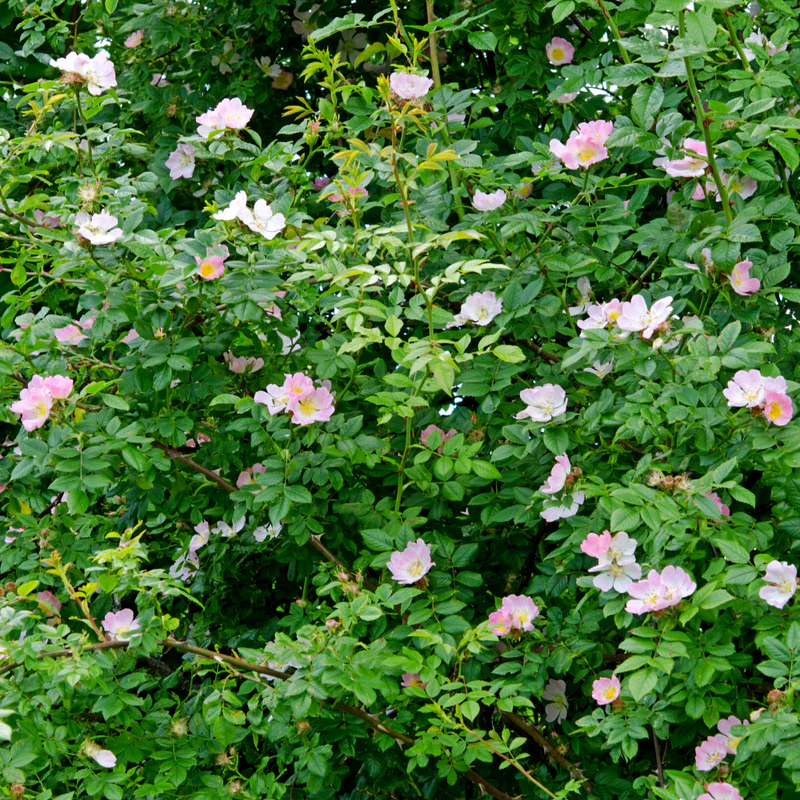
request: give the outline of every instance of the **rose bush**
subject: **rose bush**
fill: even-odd
[[[2,508],[0,629],[0,762],[5,797],[61,798],[514,797],[770,800],[800,793],[797,576],[800,541],[800,429],[796,417],[800,303],[798,190],[800,75],[798,0],[590,2],[360,5],[344,16],[339,4],[129,2],[28,4],[11,0],[0,16],[11,33],[0,49],[4,85],[0,157]]]

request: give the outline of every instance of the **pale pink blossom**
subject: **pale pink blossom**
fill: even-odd
[[[191,549],[186,553],[178,557],[169,570],[169,575],[185,582],[197,574],[199,566],[199,559],[196,551]]]
[[[273,539],[277,538],[280,534],[283,526],[279,523],[276,524],[270,523],[265,526],[258,526],[252,531],[255,541],[260,543],[264,541],[268,538]]]
[[[682,598],[689,596],[695,591],[696,585],[682,568],[671,566],[667,566],[660,575],[656,570],[651,570],[646,579],[630,584],[626,591],[633,599],[629,600],[626,606],[626,611],[639,615],[655,611],[659,611],[679,603]]]
[[[247,206],[247,195],[245,191],[239,191],[227,207],[213,214],[213,219],[221,221],[231,221],[235,219],[244,222],[251,220],[252,213]]]
[[[120,228],[116,227],[118,222],[117,218],[105,211],[99,213],[90,215],[85,212],[80,212],[76,215],[75,222],[78,226],[77,233],[93,245],[103,245],[112,243],[124,235]]]
[[[416,688],[423,688],[427,685],[422,680],[419,673],[408,673],[403,673],[401,685],[403,688],[407,688],[411,687]]]
[[[764,404],[763,415],[769,422],[778,426],[785,426],[791,420],[793,413],[793,406],[791,398],[787,395],[781,392],[767,391],[764,398]]]
[[[575,92],[571,93],[566,93],[561,95],[556,98],[556,102],[563,104],[568,104],[574,101],[578,96],[579,92]]]
[[[615,299],[608,302],[599,304],[591,304],[586,308],[587,318],[583,320],[578,320],[577,325],[583,331],[591,329],[603,329],[615,326],[622,312],[622,301]],[[582,332],[581,336],[585,336]]]
[[[285,227],[286,221],[284,215],[280,213],[274,213],[271,208],[264,199],[258,199],[255,204],[252,213],[243,220],[244,224],[253,231],[262,235],[265,239],[270,240],[274,239]]]
[[[86,83],[89,93],[97,97],[104,91],[117,85],[114,66],[106,52],[101,51],[93,57],[71,51],[65,57],[49,61],[50,65],[60,69],[63,74],[62,81],[69,83]]]
[[[773,560],[768,564],[764,578],[765,584],[759,591],[759,596],[769,605],[779,609],[783,608],[796,592],[797,588],[797,568],[789,563]]]
[[[729,278],[731,286],[736,293],[742,296],[747,296],[756,292],[760,287],[760,280],[756,278],[750,278],[749,271],[753,265],[751,261],[744,260],[737,263],[733,268]]]
[[[586,554],[598,558],[603,554],[607,552],[611,544],[612,538],[611,534],[607,529],[601,534],[589,533],[579,547]]]
[[[446,434],[441,428],[433,424],[430,424],[420,432],[420,441],[423,446],[427,447],[429,438],[432,433],[437,432],[440,434],[441,438],[438,448],[438,453],[443,453],[444,443],[457,434],[456,430],[451,428]]]
[[[54,376],[46,377],[43,380],[43,385],[50,393],[54,400],[62,400],[68,398],[73,388],[74,384],[73,380],[65,376],[58,375]]]
[[[552,65],[558,66],[571,63],[573,59],[575,51],[575,47],[568,41],[560,37],[554,37],[545,47],[546,54],[548,59]]]
[[[262,463],[257,463],[250,467],[244,471],[240,472],[235,485],[240,488],[254,483],[254,475],[263,474],[266,472],[266,468]]]
[[[526,595],[510,595],[503,598],[500,609],[508,618],[513,629],[528,632],[534,629],[533,621],[539,615],[540,611],[532,599]]]
[[[35,209],[33,212],[34,219],[39,223],[50,229],[56,229],[60,224],[61,221],[59,216],[48,215],[40,209]]]
[[[144,29],[140,29],[131,33],[124,42],[124,46],[129,49],[137,47],[142,43],[144,36]]]
[[[721,516],[730,518],[731,514],[729,506],[723,503],[716,492],[706,492],[704,496],[710,499],[716,506]]]
[[[708,274],[714,269],[715,265],[712,256],[712,252],[710,248],[706,247],[701,249],[701,254],[700,261],[703,267],[703,271]],[[699,265],[692,263],[684,263],[684,267],[697,271],[701,271]]]
[[[727,388],[723,390],[723,395],[727,398],[729,407],[745,407],[752,408],[762,406],[766,395],[766,389],[764,378],[758,369],[738,370],[727,384]]]
[[[215,108],[201,114],[195,120],[198,124],[198,135],[205,138],[214,132],[227,129],[238,130],[245,128],[250,121],[254,112],[246,106],[237,98],[224,98]]]
[[[597,376],[598,378],[602,379],[611,373],[613,369],[614,361],[613,359],[603,364],[599,359],[594,361],[591,367],[584,368],[584,371],[589,372]]]
[[[224,256],[207,255],[205,258],[195,257],[198,265],[197,276],[205,280],[214,280],[219,278],[225,273],[224,262]]]
[[[274,78],[280,74],[281,68],[279,64],[273,64],[271,58],[267,56],[264,56],[256,60],[256,65],[268,76]]]
[[[195,149],[191,144],[179,143],[174,151],[170,154],[165,163],[169,171],[170,179],[175,180],[182,178],[191,179],[195,169]]]
[[[788,47],[788,43],[785,43],[779,47],[774,44],[759,28],[744,39],[744,45],[755,45],[763,49],[770,58],[781,52],[785,51]],[[753,50],[748,47],[744,47],[744,52],[748,61],[755,59],[756,55]]]
[[[21,415],[21,422],[26,431],[31,431],[42,427],[46,422],[52,409],[53,399],[50,391],[43,387],[31,389],[27,388],[20,391],[20,399],[16,401],[10,406],[10,410],[14,413]]]
[[[549,494],[554,494],[560,491],[564,488],[566,481],[572,470],[569,458],[565,453],[555,457],[555,464],[552,468],[550,474],[545,482],[539,489],[542,493]]]
[[[306,24],[307,20],[319,10],[319,4],[314,4],[306,11],[300,11],[301,4],[295,6],[293,13],[296,18],[292,23],[293,30],[305,41],[308,39],[308,35],[317,28],[317,23]]]
[[[210,530],[209,523],[204,520],[193,528],[196,533],[191,538],[189,544],[189,550],[194,553],[207,544],[210,538]]]
[[[473,205],[476,210],[483,212],[491,211],[495,210],[503,205],[507,198],[506,192],[499,188],[494,192],[490,193],[486,193],[476,188],[473,197]]]
[[[272,416],[273,416],[287,409],[291,398],[289,390],[285,388],[285,384],[281,386],[274,384],[269,384],[265,391],[259,391],[255,393],[253,399],[255,403],[265,405]]]
[[[730,177],[725,172],[721,172],[721,178],[727,189],[729,195],[738,194],[744,199],[748,199],[755,194],[758,188],[758,184],[756,180],[747,176],[737,175]],[[710,181],[707,185],[707,191],[713,190],[717,202],[721,202],[721,196],[714,183]]]
[[[511,621],[508,615],[504,610],[500,609],[490,613],[488,617],[488,630],[500,637],[507,635],[512,629]]]
[[[735,736],[731,734],[731,729],[736,726],[749,725],[749,721],[743,721],[736,717],[731,715],[726,719],[722,719],[718,722],[717,727],[720,734],[726,737],[727,741],[726,745],[728,754],[736,754],[738,746],[742,739],[742,736]]]
[[[165,87],[171,85],[171,82],[167,78],[166,73],[156,73],[152,75],[150,83],[151,86],[156,87]]]
[[[436,563],[431,560],[430,545],[426,544],[422,538],[418,538],[415,542],[409,542],[403,551],[394,551],[386,565],[395,580],[401,584],[408,585],[416,583],[424,577]]]
[[[318,192],[325,188],[331,182],[331,178],[326,175],[321,175],[311,181],[311,185],[314,190]]]
[[[132,637],[134,631],[140,629],[140,624],[133,611],[127,608],[124,608],[117,612],[108,612],[102,622],[103,629],[108,633],[111,640],[120,641],[126,641]]]
[[[722,782],[714,782],[705,785],[706,791],[698,797],[698,800],[743,800],[742,796],[736,788],[730,784]]]
[[[708,166],[707,155],[707,148],[705,142],[687,137],[680,148],[687,154],[681,159],[672,160],[665,157],[655,159],[654,165],[664,168],[668,175],[675,177],[700,177],[704,175]]]
[[[604,677],[594,680],[592,688],[592,696],[600,706],[608,705],[619,697],[621,690],[621,684],[616,675],[610,678]]]
[[[565,167],[571,170],[581,168],[587,168],[592,165],[608,158],[608,152],[605,146],[593,138],[573,131],[565,144],[554,138],[550,140],[550,150],[554,156],[561,160]]]
[[[661,597],[659,603],[662,609],[664,608],[676,605],[684,598],[691,596],[697,588],[696,584],[688,573],[681,568],[670,565],[664,568],[661,574],[661,582],[662,586]]]
[[[329,421],[334,411],[333,395],[327,388],[319,387],[302,395],[291,404],[289,410],[292,414],[291,422],[300,425],[307,425],[317,422]]]
[[[294,404],[301,398],[314,390],[313,380],[301,372],[291,374],[285,374],[285,379],[283,387],[288,394],[290,399],[290,404]]]
[[[263,367],[265,363],[263,359],[254,357],[237,357],[231,351],[227,351],[223,354],[223,358],[228,365],[229,370],[235,374],[254,373],[258,371]]]
[[[696,768],[700,771],[709,771],[718,765],[725,759],[727,752],[727,738],[719,734],[708,738],[700,745],[695,748],[696,760]]]
[[[613,588],[618,593],[626,592],[633,581],[641,578],[642,572],[641,566],[637,563],[633,555],[616,558],[611,558],[610,551],[598,556],[598,564],[588,571],[601,573],[594,578],[593,585],[601,591],[608,592]]]
[[[82,747],[82,752],[87,756],[91,758],[102,767],[111,769],[116,765],[117,761],[116,755],[110,750],[100,748],[98,745],[90,741],[85,741]]]
[[[539,514],[546,522],[553,522],[559,519],[568,518],[577,514],[580,507],[583,503],[585,499],[585,493],[582,489],[570,495],[565,495],[558,499],[546,499],[543,505],[543,509]]]
[[[655,302],[649,309],[643,295],[637,294],[632,297],[630,301],[622,303],[622,311],[616,323],[621,330],[639,332],[643,338],[650,339],[655,330],[668,320],[672,312],[672,296],[664,297]]]
[[[390,77],[389,81],[392,92],[398,97],[405,100],[413,100],[425,97],[433,85],[433,80],[425,77],[403,71],[399,72],[394,72]]]
[[[502,299],[498,298],[494,292],[488,290],[480,293],[474,293],[468,296],[462,306],[460,311],[446,327],[450,328],[459,327],[469,322],[479,326],[488,326],[495,317],[502,313]]]
[[[580,301],[578,305],[569,307],[570,316],[577,316],[587,311],[591,304],[592,290],[591,283],[588,277],[582,276],[576,281],[576,287],[580,294]]]
[[[287,70],[281,69],[278,75],[274,79],[271,84],[273,89],[281,91],[287,91],[291,86],[293,82],[293,74]]]
[[[245,516],[233,521],[230,525],[226,522],[221,520],[214,527],[210,532],[220,534],[222,538],[232,538],[242,531],[246,522],[246,517]]]
[[[133,328],[129,330],[129,331],[121,341],[121,342],[129,346],[132,342],[140,337],[137,331]]]
[[[601,145],[605,145],[613,132],[613,122],[602,120],[594,120],[589,122],[579,123],[577,127],[577,133],[582,137],[589,137]]]
[[[562,680],[550,679],[548,682],[542,695],[542,700],[551,701],[545,706],[546,720],[550,723],[561,723],[567,716],[569,705],[566,695],[566,682]]]
[[[565,413],[567,406],[567,398],[564,389],[560,386],[552,384],[543,385],[525,389],[520,392],[520,399],[527,405],[524,410],[515,415],[515,419],[522,419],[529,418],[535,422],[548,422],[554,418]]]

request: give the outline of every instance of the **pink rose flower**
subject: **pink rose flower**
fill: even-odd
[[[524,410],[515,415],[515,419],[529,418],[535,422],[548,422],[554,418],[565,413],[567,406],[567,397],[563,388],[553,384],[544,384],[544,385],[522,390],[519,398],[527,405]]]
[[[128,345],[132,342],[138,338],[140,338],[138,332],[133,328],[129,330],[129,331],[121,341],[121,343]]]
[[[725,736],[727,740],[727,753],[735,755],[737,751],[738,745],[741,742],[742,736],[735,736],[731,734],[731,729],[736,726],[749,725],[749,721],[743,721],[736,717],[731,715],[726,719],[722,719],[718,722],[717,727],[721,735]]]
[[[254,484],[254,475],[263,474],[266,472],[266,467],[260,463],[256,463],[245,471],[240,472],[236,484],[238,488],[242,488],[244,486]]]
[[[566,93],[557,97],[556,102],[563,104],[568,104],[574,101],[578,96],[578,91],[573,93]]]
[[[91,758],[104,768],[113,768],[116,764],[117,760],[115,754],[111,751],[106,749],[102,749],[93,742],[86,741],[82,748],[82,752],[87,756]]]
[[[124,235],[120,228],[116,227],[118,222],[117,218],[105,211],[90,216],[87,212],[80,212],[76,215],[75,222],[79,227],[77,231],[79,235],[94,245],[103,245],[112,243]]]
[[[600,706],[608,705],[619,697],[621,690],[621,685],[619,680],[615,675],[610,678],[604,677],[593,681],[592,696]]]
[[[172,180],[177,180],[181,178],[192,178],[195,168],[195,149],[191,144],[179,143],[174,151],[170,154],[164,165],[169,169],[169,175]]]
[[[585,554],[595,557],[598,557],[606,552],[610,547],[612,538],[611,534],[607,529],[600,535],[593,533],[589,533],[585,540],[581,543],[580,548]]]
[[[767,391],[764,398],[764,407],[763,414],[770,423],[780,426],[784,426],[791,420],[793,413],[793,407],[791,398],[787,395],[781,392]]]
[[[120,641],[127,641],[132,636],[134,631],[140,629],[140,624],[133,611],[127,608],[124,608],[117,612],[108,612],[102,622],[103,629],[108,633],[111,640]]]
[[[566,484],[566,480],[572,469],[569,458],[565,453],[555,457],[555,464],[552,468],[549,476],[545,482],[540,488],[541,492],[547,494],[554,494],[562,490]]]
[[[607,552],[598,557],[598,564],[588,571],[601,573],[594,578],[593,585],[601,591],[608,592],[613,588],[618,593],[626,592],[634,580],[640,579],[642,574],[641,566],[635,561],[635,557],[631,555],[614,558]]]
[[[741,795],[736,788],[730,784],[721,782],[714,782],[705,785],[706,792],[699,796],[697,800],[743,800]]]
[[[649,339],[658,327],[668,320],[672,312],[672,297],[668,296],[657,301],[648,309],[646,302],[642,295],[638,294],[633,296],[629,302],[622,303],[622,311],[617,320],[617,324],[620,329],[627,331],[641,332],[642,337]]]
[[[551,701],[545,706],[546,720],[550,723],[561,723],[567,716],[569,705],[566,695],[566,681],[551,679],[548,682],[542,695],[542,699],[546,701]]]
[[[334,412],[333,395],[326,387],[319,387],[302,395],[293,402],[288,409],[292,414],[291,422],[300,425],[307,425],[317,422],[329,421]]]
[[[419,673],[403,673],[402,678],[401,687],[406,688],[412,687],[415,688],[423,688],[427,685],[422,680]]]
[[[253,536],[256,542],[260,543],[264,541],[268,538],[273,539],[279,536],[282,529],[282,524],[278,523],[274,524],[271,523],[266,526],[259,526],[253,530]]]
[[[14,413],[21,415],[21,422],[26,431],[30,432],[43,426],[46,422],[52,409],[53,401],[52,395],[46,388],[23,389],[20,393],[20,399],[10,406],[10,410]]]
[[[495,293],[489,290],[479,293],[474,293],[468,296],[462,306],[460,311],[446,327],[451,328],[459,327],[469,322],[479,326],[488,326],[495,317],[502,313],[502,299],[497,298]]]
[[[237,219],[242,222],[249,221],[252,217],[252,213],[247,206],[247,195],[245,191],[239,191],[227,207],[213,214],[213,219],[221,221],[231,221]]]
[[[548,522],[553,522],[559,519],[568,518],[577,514],[580,507],[583,503],[585,499],[585,493],[582,489],[569,495],[564,495],[558,499],[553,499],[549,498],[544,501],[544,507],[540,514],[543,519]]]
[[[234,130],[241,130],[247,126],[254,112],[243,104],[238,98],[225,98],[214,108],[198,116],[195,120],[198,124],[198,135],[205,138],[214,132],[227,129]]]
[[[695,748],[696,758],[696,768],[701,771],[709,771],[718,765],[725,759],[727,752],[727,741],[725,736],[718,735],[707,738],[705,742]]]
[[[502,637],[510,633],[512,626],[511,621],[507,613],[502,609],[490,613],[488,617],[488,630],[498,636]]]
[[[539,615],[540,611],[530,596],[522,595],[510,595],[503,598],[500,609],[507,617],[513,629],[528,632],[534,629],[533,621]]]
[[[558,66],[571,63],[575,52],[574,46],[568,41],[560,37],[554,37],[545,47],[546,54],[548,59],[552,65]]]
[[[62,400],[68,398],[73,388],[74,384],[73,380],[64,376],[59,375],[55,376],[42,378],[42,385],[51,395],[54,400]]]
[[[741,296],[747,296],[752,294],[759,290],[760,286],[760,280],[756,278],[750,278],[749,271],[753,265],[751,261],[744,260],[737,263],[732,269],[729,280],[734,291]]]
[[[400,72],[394,72],[390,77],[389,81],[392,92],[398,97],[405,100],[413,100],[425,97],[433,85],[433,81],[428,78],[402,71]]]
[[[139,29],[131,34],[124,42],[124,46],[129,49],[137,47],[142,43],[144,36],[144,29]]]
[[[430,424],[420,432],[420,441],[423,446],[427,447],[429,438],[432,433],[437,432],[441,435],[441,440],[438,449],[439,454],[443,453],[444,443],[458,433],[455,429],[451,429],[446,433],[440,428],[434,424]]]
[[[611,373],[613,369],[614,361],[613,359],[603,364],[599,359],[594,361],[591,367],[584,368],[584,371],[589,372],[595,375],[599,378],[602,379]]]
[[[63,58],[51,60],[50,65],[59,69],[63,72],[62,81],[69,83],[86,83],[89,93],[97,97],[104,91],[117,85],[114,66],[106,52],[102,51],[92,57],[72,51]]]
[[[193,528],[196,533],[191,538],[189,544],[189,550],[194,553],[208,543],[210,536],[210,532],[209,523],[204,520]]]
[[[223,354],[224,361],[228,364],[230,371],[236,374],[253,373],[257,372],[263,367],[265,363],[263,359],[254,357],[237,357],[232,352],[228,351]]]
[[[605,120],[595,120],[578,124],[577,133],[583,137],[589,137],[601,145],[605,145],[613,132],[613,123]]]
[[[765,584],[759,591],[759,597],[772,607],[782,609],[797,591],[797,567],[788,563],[774,560],[768,564],[764,578]]]
[[[654,165],[665,169],[668,175],[675,177],[700,177],[705,175],[708,166],[707,157],[707,148],[705,142],[687,137],[682,144],[681,149],[688,154],[683,159],[671,160],[666,157],[655,159]]]
[[[726,517],[731,517],[730,507],[722,502],[718,494],[714,492],[706,492],[704,496],[712,500],[717,507],[721,516]]]
[[[723,390],[723,395],[727,398],[729,407],[744,407],[753,408],[763,405],[766,393],[764,378],[758,369],[738,370],[728,383],[727,388]]]
[[[630,584],[627,589],[627,593],[634,599],[628,601],[625,611],[639,615],[655,611],[659,611],[671,606],[677,605],[682,599],[691,595],[696,589],[696,584],[692,581],[691,576],[680,567],[668,566],[659,574],[656,570],[651,570],[646,579]]]
[[[283,386],[279,386],[275,384],[269,384],[265,391],[259,391],[255,393],[253,398],[255,403],[265,405],[272,416],[273,416],[287,409],[291,398],[287,389]]]
[[[550,149],[553,155],[561,160],[568,169],[573,170],[580,168],[587,168],[592,165],[608,158],[608,151],[604,145],[589,136],[583,136],[573,131],[567,141],[566,145],[554,138],[550,140]]]
[[[252,211],[247,218],[242,220],[246,226],[256,233],[260,233],[265,239],[270,240],[274,239],[285,227],[286,222],[284,214],[278,213],[274,213],[271,208],[264,199],[258,199],[255,204]]]
[[[409,542],[403,551],[394,551],[386,565],[391,573],[394,580],[404,585],[415,584],[425,576],[436,563],[431,560],[430,545],[426,544],[422,538],[418,538],[415,542]]]
[[[274,79],[271,84],[273,89],[281,91],[287,91],[293,83],[293,75],[291,72],[281,69],[278,75]]]
[[[476,210],[483,212],[492,211],[502,206],[505,202],[507,198],[506,192],[501,189],[499,189],[492,193],[485,193],[480,190],[476,190],[473,197],[473,205]]]
[[[35,209],[33,212],[34,219],[39,223],[50,229],[56,229],[60,224],[60,217],[49,215],[39,209]]]
[[[325,188],[331,182],[331,178],[325,175],[316,178],[311,182],[311,186],[318,192]]]

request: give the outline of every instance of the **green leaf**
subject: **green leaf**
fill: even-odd
[[[89,504],[89,500],[85,492],[79,488],[68,493],[67,499],[69,512],[74,515],[79,515],[84,513],[87,511]]]
[[[746,564],[750,562],[750,554],[744,546],[737,542],[724,539],[715,539],[714,544],[721,553],[727,560],[737,564]]]
[[[497,480],[501,479],[501,474],[497,468],[488,462],[480,460],[471,460],[470,465],[473,472],[479,477],[484,479]]]
[[[774,660],[770,660],[757,665],[756,668],[765,675],[772,678],[785,677],[789,675],[789,666],[779,661]]]
[[[360,531],[366,545],[371,549],[380,552],[393,551],[395,548],[395,543],[393,537],[381,530],[377,529],[369,529]]]
[[[719,589],[712,592],[701,601],[701,608],[708,610],[719,607],[733,598],[728,592],[722,589]]]
[[[113,14],[116,9],[118,4],[118,0],[105,0],[105,7],[108,14]]]
[[[757,242],[761,241],[761,235],[757,226],[750,223],[739,223],[732,226],[725,237],[732,242]]]
[[[569,16],[575,9],[575,3],[571,0],[563,0],[557,3],[553,9],[552,14],[554,24],[557,24]]]
[[[637,527],[640,523],[640,516],[638,511],[626,508],[618,508],[611,513],[610,530],[615,533],[621,531],[629,532]]]
[[[654,690],[658,683],[658,674],[653,668],[647,668],[631,675],[628,679],[628,689],[637,703],[641,702],[646,696]]]
[[[640,83],[654,75],[653,69],[641,63],[634,63],[616,66],[606,68],[605,73],[607,82],[617,85],[619,87],[624,87]]]
[[[773,134],[769,139],[770,145],[778,152],[785,162],[791,172],[794,172],[800,164],[800,155],[794,145],[787,139],[783,136],[779,134]]]
[[[285,487],[284,494],[293,504],[304,504],[311,503],[313,498],[309,490],[304,487],[296,485],[290,485]]]
[[[659,84],[642,84],[636,91],[632,99],[632,116],[634,121],[639,125],[647,129],[651,128],[654,122],[655,116],[660,109],[664,99],[664,92]]]
[[[130,406],[126,401],[120,397],[114,394],[106,394],[99,394],[105,404],[114,409],[125,411],[130,411]]]
[[[782,116],[777,116],[773,117],[769,117],[761,122],[763,124],[774,128],[787,129],[800,129],[800,118],[796,117]]]
[[[731,349],[741,332],[741,323],[737,320],[728,324],[721,332],[718,339],[718,347],[723,354]]]
[[[469,720],[472,721],[476,718],[480,710],[479,704],[473,700],[468,700],[460,705],[461,714]]]
[[[18,586],[16,590],[16,594],[21,597],[25,597],[29,595],[32,591],[38,587],[39,583],[39,579],[35,579],[24,583]]]
[[[225,405],[234,404],[238,402],[240,398],[236,397],[235,395],[229,394],[222,394],[213,398],[209,404],[211,407],[219,405]]]
[[[519,363],[525,361],[525,356],[523,352],[518,346],[512,345],[499,345],[493,349],[493,352],[496,357],[502,361],[513,363]]]
[[[452,389],[455,378],[455,372],[452,365],[440,360],[432,362],[431,369],[434,379],[439,387],[448,395],[452,395]]]
[[[569,437],[567,431],[563,428],[552,428],[546,430],[542,437],[545,445],[550,452],[557,456],[565,453],[569,445]]]
[[[478,50],[485,50],[494,51],[498,42],[496,35],[490,31],[486,30],[471,31],[468,35],[468,41],[471,46]]]

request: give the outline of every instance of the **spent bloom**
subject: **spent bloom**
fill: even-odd
[[[431,560],[430,545],[426,544],[422,538],[418,538],[415,542],[409,542],[403,551],[394,551],[387,563],[387,567],[391,572],[393,579],[404,585],[414,584],[425,576],[436,563]]]
[[[749,272],[753,265],[751,261],[744,260],[737,263],[732,269],[729,280],[733,291],[742,296],[747,296],[752,294],[759,290],[761,281],[757,278],[751,278]]]
[[[627,331],[641,332],[642,337],[649,339],[658,327],[668,320],[672,312],[672,296],[664,297],[657,301],[649,308],[643,296],[638,294],[633,296],[629,302],[623,302],[621,313],[617,320],[617,324],[620,329]]]
[[[548,59],[552,65],[558,66],[571,63],[573,59],[575,51],[575,47],[568,41],[560,37],[554,37],[545,47],[546,54]]]
[[[789,563],[773,560],[768,564],[764,578],[765,584],[759,591],[759,596],[769,605],[779,609],[783,608],[796,592],[797,588],[797,568]]]
[[[507,199],[507,195],[505,191],[498,188],[495,192],[489,193],[485,193],[480,190],[476,190],[473,197],[473,205],[476,210],[483,212],[495,210],[503,205]]]
[[[62,81],[66,83],[86,83],[89,93],[97,97],[104,91],[117,85],[114,66],[106,52],[101,51],[93,57],[72,51],[62,58],[51,60],[50,64],[63,72]]]
[[[552,384],[543,384],[545,385],[525,389],[520,392],[520,399],[527,405],[524,410],[515,415],[515,419],[522,419],[529,418],[535,422],[548,422],[554,418],[565,413],[567,406],[567,398],[564,389],[560,386]]]
[[[710,771],[724,760],[727,754],[727,737],[718,733],[717,735],[709,737],[700,745],[695,748],[696,768],[701,771]]]
[[[402,71],[391,74],[389,81],[391,90],[395,95],[404,100],[413,100],[425,97],[430,90],[433,84],[433,80],[417,75]]]
[[[117,612],[108,612],[102,622],[103,629],[108,633],[111,640],[122,641],[126,641],[132,636],[134,631],[140,628],[140,624],[133,611],[127,608],[124,608]]]
[[[446,327],[450,328],[459,327],[469,322],[479,326],[488,326],[495,317],[502,313],[502,299],[498,298],[494,292],[488,290],[483,292],[475,293],[468,296],[462,305],[461,310]]]
[[[86,212],[80,212],[76,215],[75,222],[78,226],[77,233],[92,244],[97,245],[111,244],[123,235],[123,231],[117,227],[118,219],[107,211],[90,215]]]
[[[743,800],[741,795],[738,790],[730,784],[722,782],[714,782],[705,785],[706,791],[698,797],[698,800]]]
[[[165,165],[168,169],[171,180],[177,180],[181,178],[192,178],[195,168],[195,149],[191,144],[180,143],[167,159]]]
[[[550,679],[548,682],[542,695],[542,699],[546,701],[550,701],[545,707],[546,719],[548,723],[560,722],[566,719],[569,705],[566,695],[566,682],[562,680]]]
[[[594,681],[592,687],[592,696],[600,706],[607,705],[611,703],[619,697],[621,690],[621,684],[616,675],[610,678],[606,677],[600,678]]]
[[[116,756],[112,751],[102,748],[93,742],[87,740],[82,746],[81,751],[84,755],[92,759],[101,766],[109,769],[115,766],[117,761]]]

